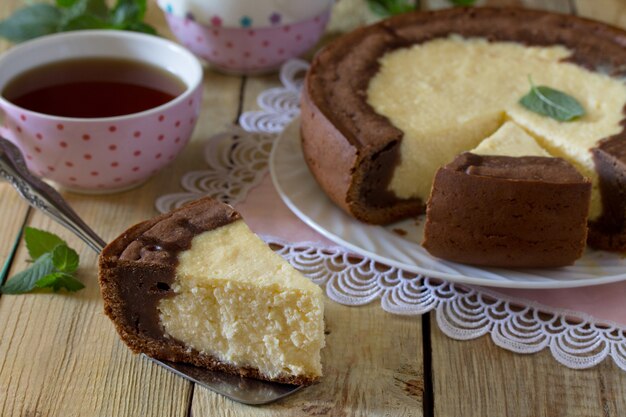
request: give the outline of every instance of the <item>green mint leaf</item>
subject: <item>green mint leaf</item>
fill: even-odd
[[[385,17],[389,16],[389,12],[383,3],[379,0],[367,0],[368,8],[369,6],[370,11],[376,15],[381,17]]]
[[[56,246],[61,245],[66,245],[66,242],[56,235],[52,233],[42,230],[30,227],[26,227],[24,231],[24,237],[29,254],[34,261],[46,253],[53,251]]]
[[[154,35],[158,35],[158,34],[155,28],[143,22],[133,22],[135,23],[127,24],[123,29],[125,30],[144,33]]]
[[[85,287],[81,282],[71,275],[63,272],[54,272],[45,276],[38,280],[35,284],[37,288],[51,288],[55,292],[57,292],[63,288],[70,292],[75,292]]]
[[[367,3],[371,11],[375,14],[381,17],[386,17],[394,15],[408,12],[416,9],[415,1],[410,0],[367,0]]]
[[[61,26],[61,31],[72,31],[76,30],[97,29],[110,29],[111,27],[107,22],[95,16],[88,14],[78,16],[65,22]]]
[[[52,253],[52,259],[54,267],[59,271],[67,273],[75,272],[78,267],[79,261],[79,256],[77,252],[65,245],[60,245],[55,247]]]
[[[44,35],[58,32],[87,29],[112,29],[127,30],[157,35],[156,29],[142,21],[147,9],[147,0],[118,0],[111,11],[107,5],[107,0],[54,0],[54,4],[36,4],[19,10],[7,19],[0,22],[0,37],[6,38],[11,41],[18,42]],[[404,0],[381,0],[395,2]]]
[[[72,21],[80,17],[87,15],[89,15],[102,20],[106,20],[109,15],[109,10],[104,0],[76,0],[70,7],[63,9],[63,18],[61,24],[61,31],[66,30],[65,27]]]
[[[411,4],[404,2],[395,2],[390,9],[391,14],[394,15],[405,13],[415,10],[415,6]]]
[[[0,291],[5,294],[20,294],[30,292],[35,286],[37,281],[42,277],[46,276],[54,271],[54,265],[52,260],[52,256],[50,253],[46,253],[38,258],[30,267],[25,270],[18,273],[8,280],[4,286],[0,287]]]
[[[49,4],[37,4],[25,7],[18,10],[5,20],[0,22],[0,36],[14,42],[19,42],[45,35],[57,32],[62,19],[62,12],[54,6]]]
[[[0,292],[7,294],[20,294],[29,292],[36,288],[51,288],[56,292],[63,288],[69,291],[76,291],[85,287],[70,274],[77,270],[79,263],[79,255],[72,249],[59,237],[51,233],[31,227],[25,227],[24,238],[31,257],[35,259],[34,263],[27,269],[18,273],[8,280],[4,286],[0,287]]]
[[[109,8],[107,5],[105,0],[86,0],[86,7],[84,13],[98,17],[104,20],[108,18],[110,14]]]
[[[584,107],[574,98],[561,91],[545,86],[535,86],[529,76],[529,81],[531,85],[531,91],[522,97],[519,102],[522,106],[533,112],[549,117],[558,121],[570,121],[585,114]]]
[[[146,0],[118,0],[116,5],[113,9],[111,15],[110,20],[113,25],[120,26],[125,26],[142,20],[146,12],[147,8]]]
[[[56,0],[55,4],[56,2],[57,7],[63,8],[67,8],[71,7],[79,1],[80,0]]]
[[[455,6],[471,6],[475,4],[476,2],[476,0],[450,0],[451,3]]]

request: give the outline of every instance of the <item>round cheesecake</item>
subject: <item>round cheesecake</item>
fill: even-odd
[[[592,21],[564,15],[521,9],[457,8],[447,10],[398,16],[355,31],[335,41],[316,56],[307,75],[302,98],[302,146],[307,164],[320,185],[333,201],[357,219],[370,223],[383,224],[423,213],[430,194],[435,173],[462,153],[472,151],[507,123],[513,123],[533,138],[548,157],[563,159],[591,181],[589,217],[589,244],[597,248],[612,250],[626,250],[626,135],[623,124],[626,101],[626,86],[620,78],[626,71],[626,34],[621,30]],[[575,97],[585,108],[586,114],[572,122],[560,122],[530,111],[519,104],[519,99],[530,90],[529,77],[535,85],[546,85]]]
[[[106,313],[114,323],[121,338],[133,351],[164,360],[189,363],[198,366],[248,377],[299,385],[309,385],[321,377],[320,351],[324,344],[323,301],[321,289],[297,271],[249,230],[239,214],[232,207],[210,198],[202,198],[173,211],[135,225],[123,233],[105,248],[99,258],[99,280]]]

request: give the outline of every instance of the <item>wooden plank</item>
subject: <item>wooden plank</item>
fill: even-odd
[[[249,416],[253,414],[260,417],[277,416],[421,416],[424,385],[422,367],[421,319],[417,317],[405,317],[384,313],[377,302],[364,307],[348,307],[339,305],[329,300],[326,304],[326,346],[322,352],[324,376],[321,382],[277,403],[257,408],[234,403],[197,386],[193,396],[192,416]]]
[[[87,288],[75,295],[45,294],[0,297],[0,371],[0,416],[46,415],[73,416],[83,415],[106,416],[186,416],[191,397],[191,384],[131,353],[120,341],[111,323],[104,315],[96,277],[96,257],[85,245],[40,213],[35,213],[28,224],[52,231],[60,235],[79,251],[81,258],[79,276]],[[176,161],[141,187],[116,195],[92,196],[65,193],[65,197],[81,216],[106,240],[112,239],[130,225],[155,214],[154,199],[161,194],[180,190],[179,181],[183,173],[203,167],[202,153],[204,140],[219,131],[234,118],[238,104],[240,79],[206,71],[203,111],[192,140]],[[155,3],[150,1],[149,19],[157,24],[161,33],[168,34],[164,20]],[[0,208],[3,214],[17,212],[21,204],[4,199],[4,184]],[[12,274],[26,267],[27,253],[22,246],[17,254]],[[22,2],[16,0],[4,0],[1,4],[2,17]]]
[[[472,341],[458,341],[451,339],[442,333],[433,318],[431,327],[435,411],[434,415],[444,417],[451,416],[476,417],[505,415],[509,417],[535,417],[572,416],[591,417],[622,416],[626,414],[626,399],[623,394],[626,381],[626,374],[610,361],[606,361],[594,368],[587,370],[573,370],[560,365],[547,350],[536,354],[524,355],[509,352],[497,346],[487,337]]]
[[[626,28],[626,2],[618,0],[596,0],[592,1],[588,0],[572,0],[575,8],[578,15]]]
[[[2,239],[0,239],[0,269],[4,264],[12,250],[14,243],[20,232],[20,228],[26,217],[28,205],[22,201],[17,193],[10,184],[1,179],[0,184],[0,229],[2,232]]]

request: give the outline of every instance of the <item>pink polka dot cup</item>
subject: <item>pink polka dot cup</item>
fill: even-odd
[[[159,0],[159,4],[164,11],[168,23],[173,33],[180,42],[198,56],[206,60],[215,68],[223,72],[238,74],[253,74],[264,73],[276,70],[287,60],[301,55],[314,46],[321,36],[328,22],[333,0],[315,0],[304,2],[277,2],[273,0],[265,0],[261,2],[238,1],[218,3],[214,1],[188,2],[177,0]]]
[[[141,184],[173,160],[189,140],[199,115],[201,103],[202,66],[196,58],[184,48],[163,38],[136,33],[116,31],[78,31],[43,37],[14,47],[0,57],[0,92],[4,91],[7,84],[18,75],[32,68],[59,61],[87,57],[128,59],[147,63],[170,72],[182,81],[185,87],[183,92],[167,103],[141,112],[112,117],[94,118],[82,118],[64,117],[40,113],[17,106],[0,94],[0,119],[4,121],[0,129],[0,135],[15,143],[21,150],[31,171],[72,191],[87,193],[102,193],[122,191]]]

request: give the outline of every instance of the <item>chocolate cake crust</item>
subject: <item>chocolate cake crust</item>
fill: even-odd
[[[560,158],[529,156],[518,157],[496,156],[485,157],[470,153],[467,153],[463,156],[455,159],[447,168],[467,173],[469,175],[497,178],[507,180],[526,180],[547,183],[580,183],[584,180],[583,176],[568,163]]]
[[[105,303],[105,312],[118,327],[123,326],[126,333],[133,332],[158,340],[166,341],[158,317],[157,304],[162,298],[174,295],[171,286],[175,279],[175,270],[178,263],[177,257],[180,252],[190,248],[192,239],[198,234],[229,224],[241,218],[239,214],[231,207],[209,198],[204,198],[188,204],[172,212],[161,215],[132,227],[104,248],[99,258],[99,280]]]
[[[601,141],[599,145],[592,150],[594,162],[600,179],[600,186],[603,209],[601,217],[590,225],[589,242],[590,246],[600,249],[609,250],[626,251],[626,135],[622,134]]]
[[[513,41],[534,46],[562,45],[574,52],[568,60],[591,70],[604,72],[608,69],[614,77],[626,75],[626,32],[608,25],[579,17],[526,9],[482,8],[457,8],[428,12],[417,12],[397,16],[357,30],[338,39],[317,54],[307,75],[301,101],[302,113],[302,146],[306,161],[314,177],[335,203],[357,219],[368,223],[385,224],[422,213],[425,205],[420,199],[398,199],[389,188],[390,179],[401,157],[399,149],[404,134],[384,117],[376,113],[367,102],[367,90],[370,79],[378,72],[378,59],[390,51],[454,34],[466,37],[479,37],[494,41]],[[622,225],[620,230],[611,229],[611,238],[590,239],[590,244],[603,249],[623,250],[626,243],[626,211],[618,209],[606,209],[601,222],[590,224],[594,232],[590,236],[606,236],[607,225]],[[600,164],[626,165],[626,130],[611,138],[612,145],[593,149],[597,172],[607,172],[608,166]],[[613,175],[609,181],[619,181],[619,186],[601,186],[603,201],[615,201],[607,193],[615,196],[615,190],[626,188],[624,176]]]
[[[195,235],[230,224],[242,218],[232,207],[207,197],[189,203],[173,211],[134,225],[104,248],[99,258],[99,281],[104,303],[105,314],[112,320],[120,336],[132,351],[168,361],[189,363],[198,366],[259,379],[270,379],[251,367],[237,367],[220,362],[217,358],[188,348],[174,338],[167,336],[161,325],[157,307],[160,300],[175,295],[171,287],[174,282],[179,253],[190,248]],[[284,376],[270,380],[284,383],[301,385],[313,383],[314,379],[303,377]]]
[[[591,183],[579,174],[573,166],[561,158],[535,157],[481,156],[465,152],[437,172],[428,204],[423,246],[433,255],[447,260],[483,266],[508,267],[557,267],[571,264],[582,255],[585,245],[587,230],[586,224],[590,201]]]

